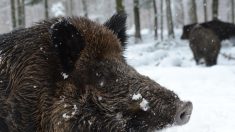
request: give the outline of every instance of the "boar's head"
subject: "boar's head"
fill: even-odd
[[[65,18],[52,25],[50,31],[52,42],[57,50],[64,73],[68,74],[68,78],[58,83],[60,90],[57,94],[63,97],[64,104],[53,106],[55,115],[51,116],[53,120],[63,117],[66,118],[66,123],[61,123],[62,127],[57,126],[58,129],[68,129],[84,131],[149,131],[166,127],[173,124],[181,125],[187,123],[190,117],[192,109],[192,102],[182,102],[175,93],[163,87],[149,78],[140,74],[132,67],[126,63],[123,53],[126,42],[126,14],[114,14],[108,21],[101,25],[84,18]],[[70,115],[64,115],[65,113],[69,114],[70,111]],[[66,102],[66,108],[64,105]]]

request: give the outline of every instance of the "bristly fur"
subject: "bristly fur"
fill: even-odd
[[[192,30],[191,30],[189,35],[190,47],[193,53],[196,63],[198,64],[202,63],[199,61],[203,59],[205,60],[205,64],[208,66],[216,65],[217,63],[217,58],[221,47],[221,43],[217,35],[211,30],[200,25],[195,25]]]
[[[104,25],[110,29],[117,35],[120,40],[123,47],[125,48],[127,42],[126,27],[126,21],[127,15],[123,12],[121,12],[121,13],[113,15]]]
[[[103,25],[92,21],[82,17],[63,18],[55,18],[41,22],[34,26],[27,28],[14,31],[0,36],[0,127],[0,131],[8,132],[72,132],[77,131],[86,132],[90,131],[101,132],[143,131],[147,131],[155,129],[161,129],[174,122],[178,104],[180,101],[175,93],[161,86],[147,77],[141,75],[125,62],[123,56],[123,52],[126,41],[126,14],[116,14]],[[140,104],[143,99],[148,101],[148,109],[142,109]],[[132,96],[139,93],[143,97],[138,100],[133,100]]]

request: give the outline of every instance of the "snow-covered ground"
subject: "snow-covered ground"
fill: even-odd
[[[128,63],[136,68],[140,73],[148,76],[167,88],[176,92],[182,100],[188,100],[192,101],[194,107],[191,118],[188,124],[181,126],[173,127],[163,130],[163,132],[234,132],[235,128],[235,60],[221,54],[224,53],[229,56],[235,57],[235,47],[228,41],[223,41],[221,52],[218,59],[218,65],[210,67],[200,66],[195,65],[192,54],[188,45],[188,41],[183,41],[179,39],[181,32],[177,31],[176,40],[153,41],[153,34],[147,30],[143,31],[144,36],[143,42],[138,44],[133,44],[133,38],[131,38],[126,50],[125,54]]]

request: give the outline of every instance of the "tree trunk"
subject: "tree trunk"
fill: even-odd
[[[65,1],[66,9],[66,15],[71,16],[72,16],[72,0],[67,0]]]
[[[173,21],[172,16],[171,5],[171,1],[170,0],[166,0],[166,4],[167,14],[167,19],[168,33],[168,37],[171,38],[175,38],[174,33]]]
[[[25,26],[25,9],[24,0],[17,0],[17,5],[18,19],[18,24],[19,28],[24,28]]]
[[[207,18],[207,0],[203,0],[204,13],[204,20],[205,22],[208,21]]]
[[[213,0],[212,5],[212,13],[213,19],[218,19],[218,0]]]
[[[70,11],[71,17],[73,15],[74,5],[73,0],[70,0]]]
[[[84,16],[88,18],[88,12],[87,5],[87,1],[86,0],[82,0],[83,9],[84,15]]]
[[[48,19],[49,17],[49,13],[48,4],[48,0],[44,0],[44,9],[45,19]]]
[[[163,26],[163,18],[164,20],[163,13],[163,2],[165,1],[161,0],[161,4],[160,2],[161,6],[160,4],[161,16],[160,24],[161,26],[161,40],[163,40],[164,39],[163,34],[164,33],[163,28],[164,24]]]
[[[139,0],[134,0],[134,15],[135,29],[135,41],[136,43],[140,41],[141,41],[141,36],[140,29],[141,31],[140,24],[139,9]]]
[[[158,19],[157,12],[156,1],[155,0],[151,0],[153,1],[152,5],[153,3],[154,15],[154,30],[155,32],[154,37],[155,41],[158,37]]]
[[[12,27],[14,30],[17,26],[16,15],[16,13],[15,0],[11,0],[11,15]]]
[[[192,24],[193,23],[197,23],[198,22],[197,17],[197,12],[196,5],[196,1],[194,0],[190,0],[189,7],[189,16]]]
[[[174,10],[171,11],[175,13],[173,15],[174,27],[179,28],[181,28],[182,25],[184,25],[184,11],[183,0],[172,0],[171,3],[173,6],[174,4]]]
[[[235,23],[234,16],[234,0],[231,0],[231,9],[232,7],[231,11],[232,13],[231,12],[232,18],[232,23]]]
[[[116,0],[116,11],[119,12],[125,12],[125,9],[123,4],[123,0]]]

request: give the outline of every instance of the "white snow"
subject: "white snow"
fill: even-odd
[[[65,16],[65,8],[63,4],[64,3],[58,2],[54,4],[53,4],[51,8],[51,13],[52,11],[53,16],[57,17],[61,16]]]
[[[150,77],[163,86],[175,92],[183,100],[190,100],[193,104],[193,110],[191,118],[189,122],[182,126],[172,127],[162,130],[162,132],[234,132],[235,128],[235,59],[231,59],[235,57],[235,46],[228,41],[229,40],[222,42],[222,48],[218,58],[218,64],[212,67],[198,66],[196,65],[187,41],[179,40],[181,33],[180,31],[176,31],[176,39],[160,41],[161,40],[153,41],[153,33],[145,34],[143,37],[143,42],[138,44],[134,44],[133,38],[131,38],[125,54],[128,63],[134,67],[139,72]],[[230,56],[226,58],[223,54]]]
[[[66,113],[65,113],[61,116],[66,119],[70,119],[72,117]]]
[[[61,116],[65,119],[69,119],[73,117],[76,113],[78,109],[76,105],[73,105],[73,109],[72,107],[73,111],[70,113],[71,112],[65,113]],[[65,108],[68,106],[65,104],[64,107]]]
[[[102,97],[100,96],[98,96],[98,100],[101,101],[102,99]]]
[[[149,108],[149,104],[148,106],[149,102],[144,98],[143,97],[141,104],[140,102],[140,107],[143,111],[147,111]]]
[[[99,85],[102,87],[104,86],[104,81],[101,81]]]
[[[78,109],[76,105],[74,105],[73,109],[75,110],[72,112],[72,116],[74,116]]]
[[[66,79],[70,76],[67,74],[62,72],[61,74],[64,80],[65,79]]]
[[[137,100],[142,99],[142,96],[139,92],[138,94],[134,94],[132,97],[132,100]]]

